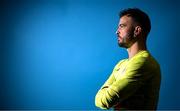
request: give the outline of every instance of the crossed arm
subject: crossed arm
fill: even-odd
[[[113,70],[113,72],[107,81],[105,83],[98,92],[95,98],[95,105],[100,108],[103,109],[108,109],[112,107],[118,103],[121,102],[126,99],[134,93],[135,93],[140,86],[142,86],[144,80],[148,78],[143,72],[142,70],[143,68],[143,63],[141,60],[139,63],[139,61],[130,65],[127,69],[124,75],[120,78],[115,78],[113,73],[115,72]]]

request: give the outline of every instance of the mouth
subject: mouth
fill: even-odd
[[[122,39],[119,35],[118,37],[118,41],[120,41]]]

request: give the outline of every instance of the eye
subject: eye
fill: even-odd
[[[122,28],[126,26],[124,24],[120,24],[119,27]]]

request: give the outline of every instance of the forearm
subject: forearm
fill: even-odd
[[[115,105],[118,99],[118,94],[107,86],[105,86],[101,88],[98,92],[96,96],[95,101],[96,106],[102,109],[108,109]]]

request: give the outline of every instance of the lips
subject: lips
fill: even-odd
[[[120,41],[122,39],[119,35],[118,37],[118,41]]]

